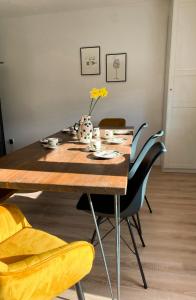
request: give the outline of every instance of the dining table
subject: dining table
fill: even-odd
[[[110,294],[112,299],[120,300],[120,196],[126,194],[127,188],[127,181],[129,169],[131,146],[134,127],[128,127],[128,134],[117,135],[123,138],[123,143],[119,144],[110,144],[104,138],[104,129],[101,129],[101,137],[102,147],[106,150],[111,150],[118,151],[120,155],[111,159],[100,159],[96,157],[93,152],[89,152],[87,148],[88,145],[80,143],[76,136],[61,131],[51,135],[50,137],[58,137],[60,142],[57,148],[52,150],[47,148],[39,141],[33,143],[6,155],[0,158],[0,188],[21,191],[28,190],[33,191],[78,192],[87,194],[102,256],[106,271]],[[116,273],[116,297],[114,294],[111,283],[110,275],[98,226],[96,216],[91,198],[91,194],[109,194],[114,196],[115,216],[115,229]]]

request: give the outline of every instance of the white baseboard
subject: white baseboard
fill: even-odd
[[[194,173],[192,174],[196,173],[196,169],[190,169],[176,168],[165,168],[163,167],[161,168],[162,172],[168,172],[183,173]]]

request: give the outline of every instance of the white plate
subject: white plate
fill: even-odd
[[[44,139],[40,139],[40,142],[43,144],[47,144],[48,143],[48,139],[46,138],[42,138]]]
[[[114,130],[114,134],[119,135],[124,135],[129,134],[133,131],[129,129],[120,129],[118,130]]]
[[[70,129],[69,128],[65,128],[61,130],[63,133],[69,133],[70,131]]]
[[[66,129],[62,129],[61,132],[67,134],[75,136],[77,135],[77,131],[75,130],[73,131],[68,128]]]
[[[118,157],[122,154],[121,153],[117,151],[113,150],[107,150],[103,151],[98,151],[93,153],[94,156],[98,158],[106,159],[110,159]]]
[[[126,139],[122,138],[110,138],[112,139],[108,139],[106,142],[106,143],[111,144],[123,144],[121,143],[125,142]]]

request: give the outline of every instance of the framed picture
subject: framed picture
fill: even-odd
[[[81,71],[81,75],[100,75],[100,46],[96,46],[92,47],[81,47],[80,50],[80,55]]]
[[[114,54],[106,54],[106,82],[126,82],[127,78],[127,53],[118,53]]]

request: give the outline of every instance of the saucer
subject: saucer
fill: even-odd
[[[49,143],[48,142],[48,138],[42,138],[44,139],[40,139],[40,143],[45,144]],[[58,138],[58,144],[56,145],[60,145],[60,142],[61,144],[63,140],[60,138]]]
[[[102,136],[102,139],[107,140],[114,138],[112,137],[114,136],[110,137],[106,136]]]
[[[48,142],[48,139],[46,138],[42,138],[44,139],[40,139],[40,143],[45,144],[49,143]]]
[[[106,143],[111,144],[121,144],[127,139],[121,138],[110,138],[112,139],[108,139],[107,138]]]
[[[47,144],[43,144],[44,148],[52,149],[56,149],[57,148],[59,144],[58,144],[54,146]]]
[[[103,151],[98,151],[93,153],[93,155],[97,158],[106,159],[110,159],[118,157],[121,155],[123,155],[119,152],[114,150],[107,150]]]
[[[118,129],[120,130],[115,130],[112,132],[116,135],[124,135],[131,134],[132,130],[128,129]]]

